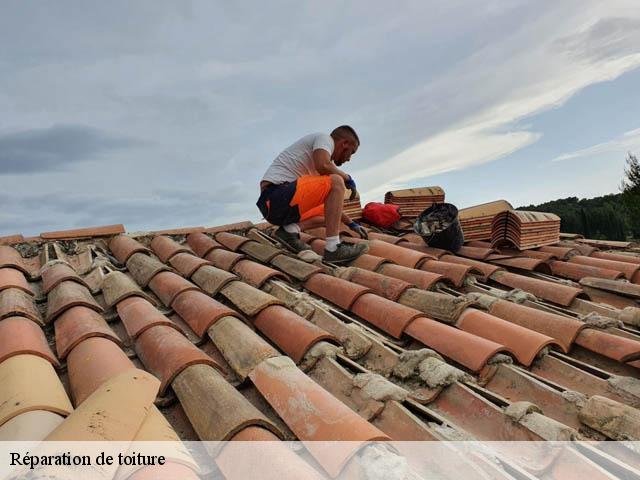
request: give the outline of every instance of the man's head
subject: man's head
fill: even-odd
[[[343,125],[336,128],[330,133],[334,141],[334,151],[331,158],[338,167],[350,160],[351,155],[355,154],[360,144],[359,138],[354,129],[347,125]]]

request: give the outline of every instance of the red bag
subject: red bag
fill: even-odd
[[[393,204],[386,204],[374,202],[369,202],[364,208],[362,213],[364,220],[373,225],[384,228],[389,228],[401,218],[398,206]]]

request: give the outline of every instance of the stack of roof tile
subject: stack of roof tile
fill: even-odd
[[[559,242],[560,224],[560,218],[556,215],[549,213],[509,210],[497,214],[492,221],[491,245],[496,247],[513,245],[517,250],[525,250],[547,245],[552,245]]]
[[[492,223],[495,216],[503,212],[514,209],[506,200],[498,200],[496,201],[487,203],[459,210],[459,219],[464,235],[465,241],[482,240],[491,240],[492,236]]]
[[[351,192],[350,190],[346,190],[343,205],[343,212],[353,220],[360,220],[362,217],[362,208],[359,194],[352,200],[349,199]]]
[[[384,203],[398,205],[400,215],[407,217],[415,217],[419,215],[426,209],[435,203],[442,203],[445,199],[445,192],[441,187],[436,186],[432,187],[416,188],[392,191],[385,193]]]

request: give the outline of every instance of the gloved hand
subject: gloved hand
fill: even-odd
[[[364,227],[357,222],[353,221],[346,225],[363,239],[368,239],[368,235],[367,232]]]
[[[351,194],[349,198],[349,200],[353,200],[358,194],[355,182],[351,176],[349,176],[348,180],[345,180],[345,187],[350,190],[351,190]]]

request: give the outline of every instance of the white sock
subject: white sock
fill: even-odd
[[[327,251],[332,252],[336,251],[337,248],[340,243],[340,237],[338,236],[332,236],[330,237],[326,237],[326,241],[325,248]]]
[[[301,231],[298,225],[299,224],[293,223],[292,224],[284,225],[283,228],[286,232],[291,233],[298,233],[298,235]]]

